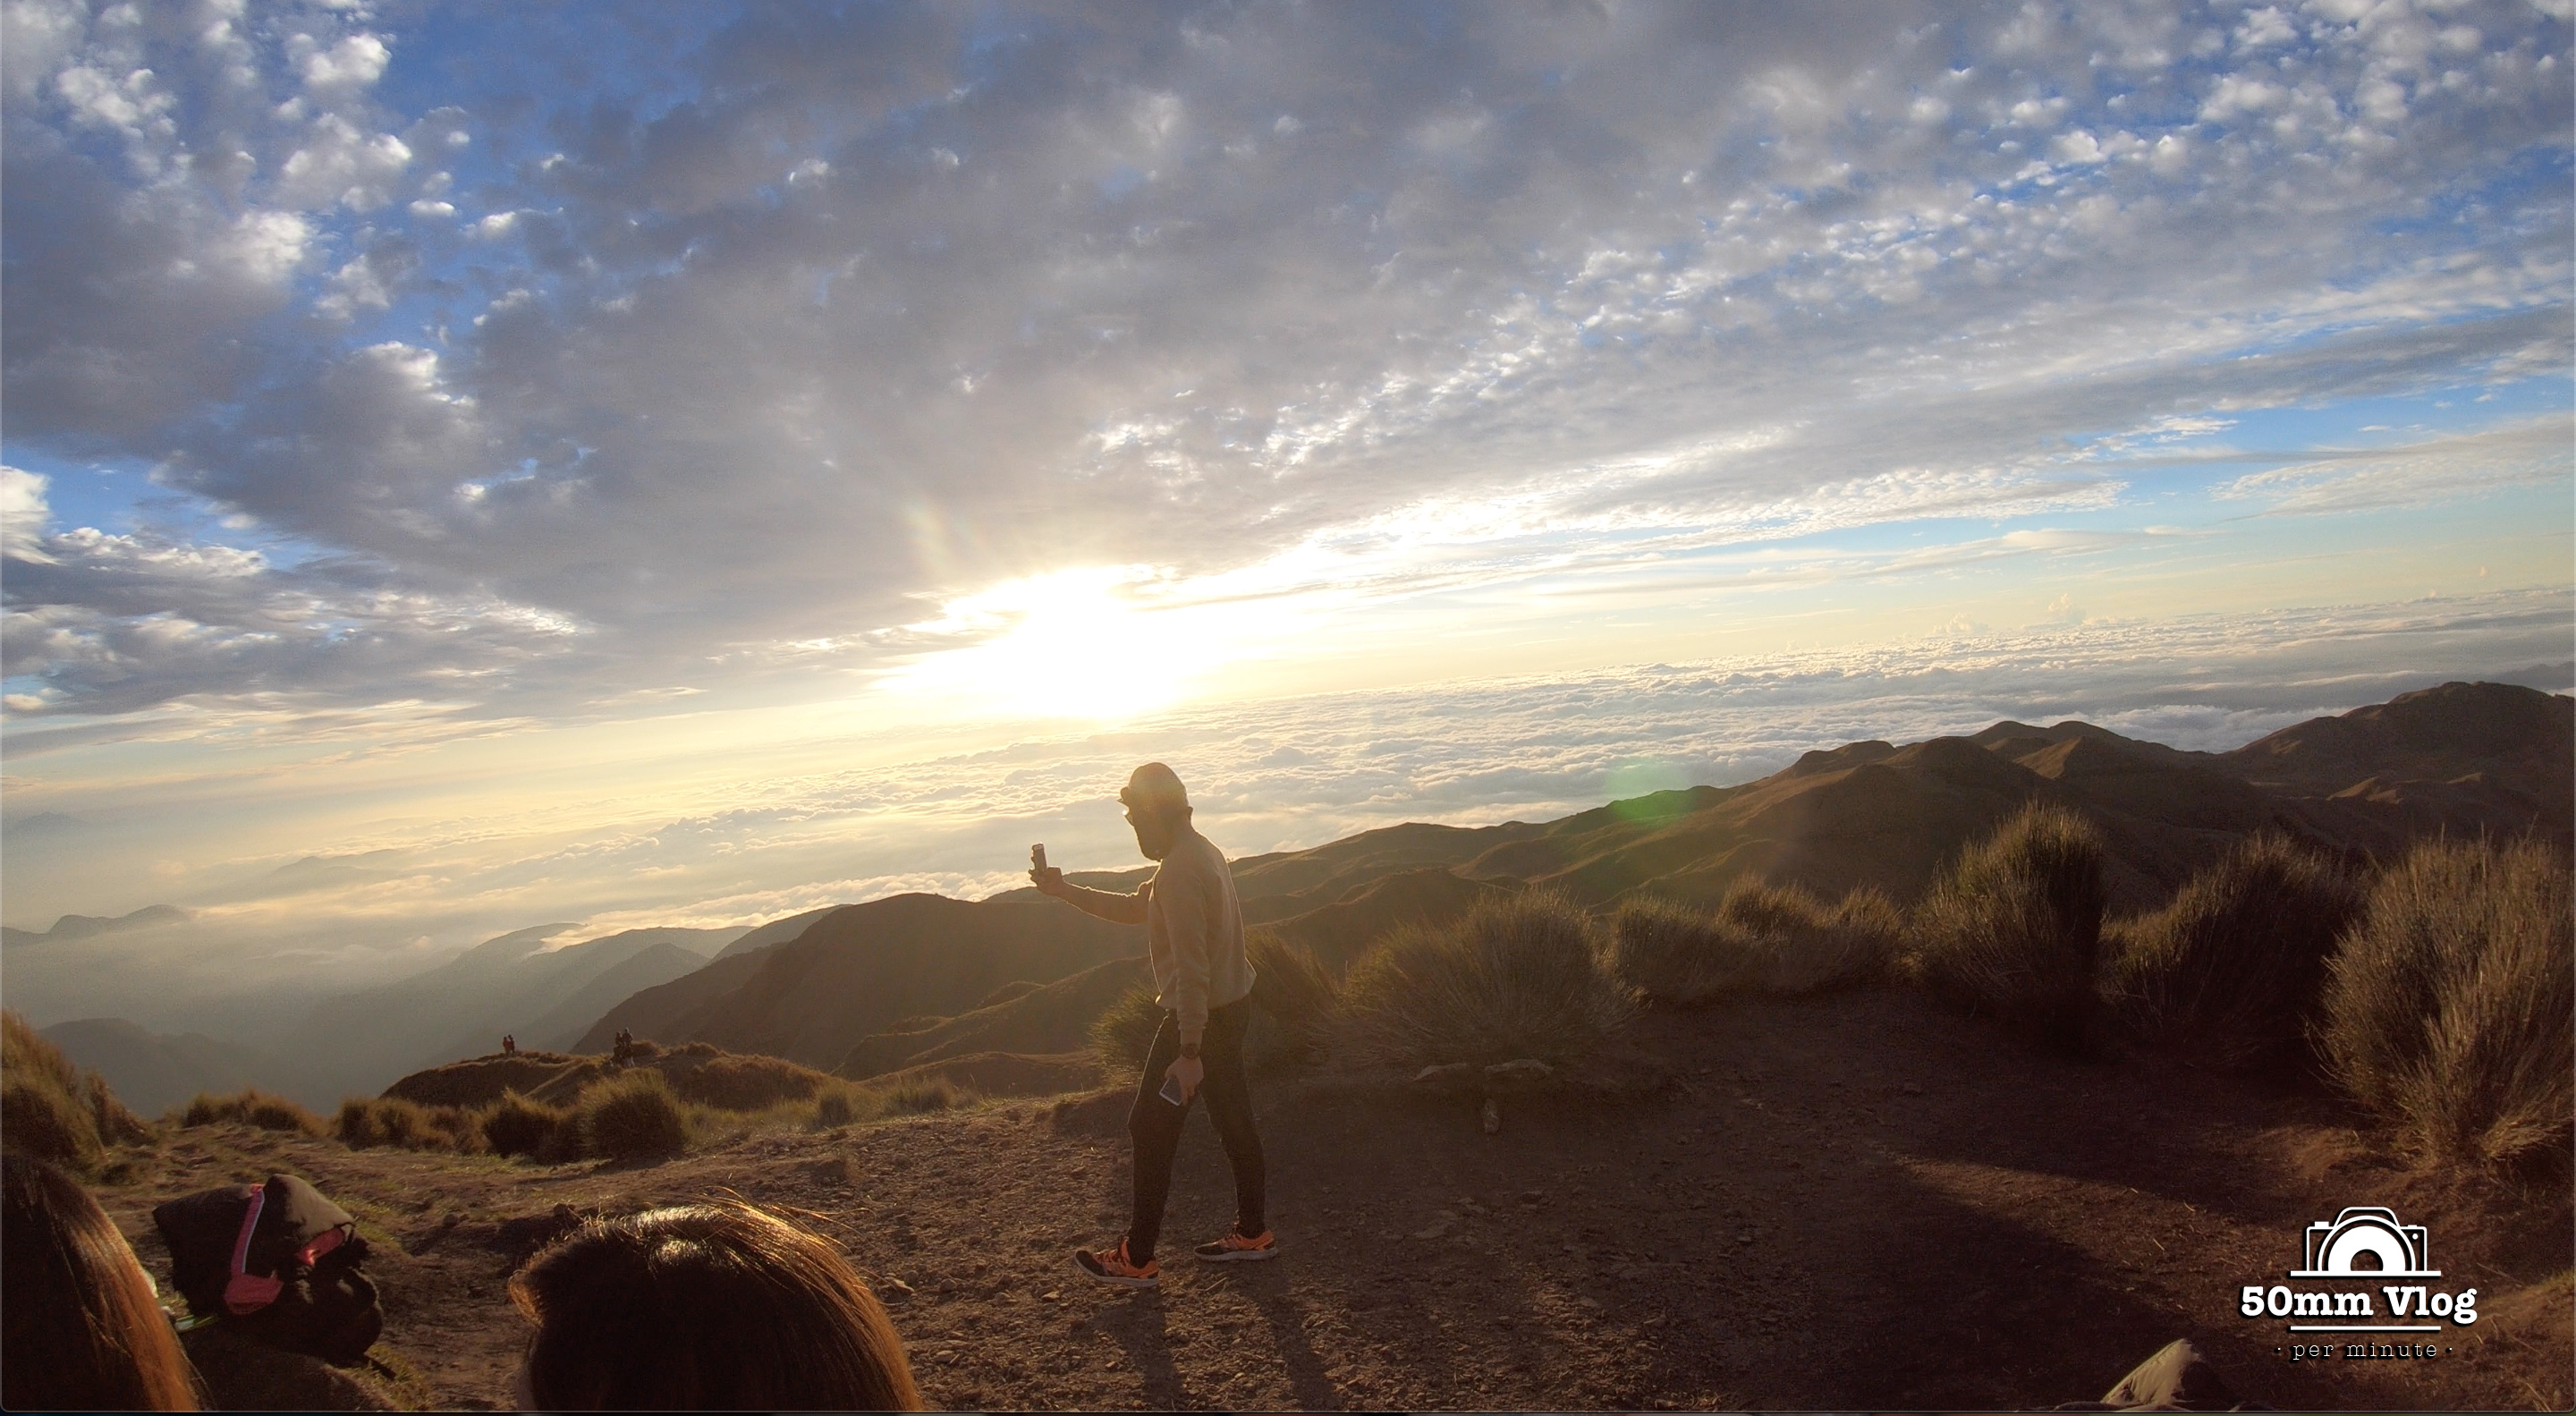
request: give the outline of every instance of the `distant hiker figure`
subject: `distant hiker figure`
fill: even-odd
[[[1154,1288],[1160,1275],[1155,1253],[1177,1147],[1190,1104],[1203,1091],[1231,1167],[1237,1194],[1237,1221],[1231,1232],[1196,1247],[1197,1257],[1210,1262],[1270,1259],[1277,1248],[1265,1221],[1265,1168],[1244,1072],[1244,1041],[1254,1004],[1250,995],[1253,979],[1233,877],[1221,851],[1193,828],[1185,788],[1169,767],[1158,762],[1137,767],[1120,796],[1142,853],[1160,867],[1134,896],[1095,890],[1065,882],[1061,871],[1038,863],[1029,873],[1036,888],[1104,920],[1147,926],[1150,964],[1164,1015],[1149,1052],[1127,1124],[1134,1144],[1134,1200],[1130,1226],[1119,1246],[1075,1254],[1077,1265],[1093,1279],[1131,1287]]]
[[[628,1030],[622,1028],[615,1031],[611,1065],[624,1066],[631,1060],[633,1049],[633,1040]]]
[[[502,1040],[502,1052],[505,1057],[516,1055],[516,1047],[514,1035],[506,1034]]]

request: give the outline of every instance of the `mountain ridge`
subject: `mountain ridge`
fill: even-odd
[[[2284,729],[2229,753],[2196,752],[2130,738],[2078,719],[2041,726],[2003,719],[1978,732],[1902,745],[1871,739],[1809,752],[1773,775],[1729,787],[1698,786],[1609,803],[1553,821],[1476,827],[1403,822],[1297,851],[1258,853],[1231,862],[1248,923],[1272,928],[1338,970],[1394,924],[1443,922],[1498,888],[1553,887],[1598,910],[1644,894],[1708,904],[1748,873],[1834,895],[1869,885],[1905,902],[1924,891],[1964,846],[2033,800],[2065,805],[2091,819],[2108,846],[2107,887],[2116,912],[2150,910],[2243,837],[2263,830],[2292,834],[2333,850],[2380,855],[2428,832],[2531,831],[2576,842],[2576,777],[2559,770],[2576,735],[2576,700],[2505,685],[2454,683]],[[773,979],[754,987],[759,966],[732,958],[623,1002],[575,1046],[599,1049],[618,1025],[665,1042],[701,1040],[739,1051],[770,1047],[803,1064],[866,1076],[973,1052],[1053,1054],[1071,1035],[1051,1010],[1023,1000],[982,1001],[1001,974],[961,979],[946,997],[920,989],[863,1007],[879,1026],[830,1035],[762,1018],[765,994],[810,1013],[824,1004]],[[762,951],[806,950],[799,977],[817,978],[828,955],[850,954],[846,969],[901,970],[891,956],[935,947],[896,916],[937,897],[901,897],[827,912],[799,938]],[[952,919],[1015,907],[1033,929],[1059,928],[1083,917],[1023,886],[978,902],[944,901]],[[1022,971],[1028,983],[1102,977],[1100,961],[1056,975]],[[883,1024],[920,1016],[943,1020],[932,1029],[890,1033]],[[1131,888],[1151,867],[1085,875]],[[1128,929],[1127,957],[1142,953],[1141,930]]]
[[[1906,901],[1927,886],[1962,846],[2031,800],[2058,802],[2092,819],[2109,846],[2108,888],[2116,911],[2149,909],[2248,832],[2280,830],[2342,852],[2382,857],[2420,834],[2529,833],[2576,842],[2576,699],[2508,685],[2451,683],[2284,728],[2227,753],[2179,750],[2071,719],[2044,726],[2004,718],[1974,733],[1901,745],[1869,739],[1806,752],[1778,773],[1729,787],[1698,786],[1616,801],[1550,821],[1467,827],[1409,821],[1294,850],[1256,853],[1232,861],[1247,922],[1272,928],[1337,969],[1397,923],[1440,924],[1498,888],[1553,887],[1598,910],[1644,894],[1708,903],[1749,872],[1834,895],[1867,884]],[[1142,930],[1095,921],[1022,887],[972,902],[918,894],[809,910],[754,927],[717,931],[639,930],[549,949],[571,924],[536,925],[487,940],[421,975],[319,1005],[278,1051],[290,1059],[328,1056],[334,1065],[264,1082],[325,1099],[458,1056],[481,1054],[512,1030],[524,1045],[604,1052],[618,1027],[668,1044],[695,1041],[837,1071],[865,1044],[864,1066],[883,1069],[970,1052],[1056,1053],[1068,1030],[990,996],[1004,985],[1043,987],[1143,952]],[[876,1038],[907,1017],[959,1021],[998,1005],[1027,1026],[982,1017],[964,1034],[902,1051]],[[1075,873],[1096,888],[1132,890],[1151,866]]]

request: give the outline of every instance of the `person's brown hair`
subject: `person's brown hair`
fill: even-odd
[[[536,1326],[523,1371],[526,1397],[543,1410],[620,1409],[920,1410],[922,1405],[898,1336],[877,1298],[830,1244],[746,1203],[730,1202],[656,1210],[625,1218],[590,1222],[540,1255],[509,1285],[513,1301]]]
[[[118,1229],[80,1183],[53,1164],[12,1152],[0,1157],[0,1307],[0,1403],[13,1410],[200,1410],[197,1379],[140,1263]]]

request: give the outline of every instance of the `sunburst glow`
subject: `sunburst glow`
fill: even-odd
[[[1173,643],[1141,592],[1161,582],[1150,566],[1081,567],[1009,581],[945,603],[940,619],[909,627],[924,634],[974,639],[974,643],[929,654],[892,675],[886,687],[945,711],[981,717],[1117,720],[1173,704],[1207,663],[1184,643]]]

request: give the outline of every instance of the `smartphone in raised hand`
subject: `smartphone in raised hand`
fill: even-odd
[[[1031,852],[1032,870],[1043,871],[1048,868],[1045,846],[1040,843],[1032,845]]]

